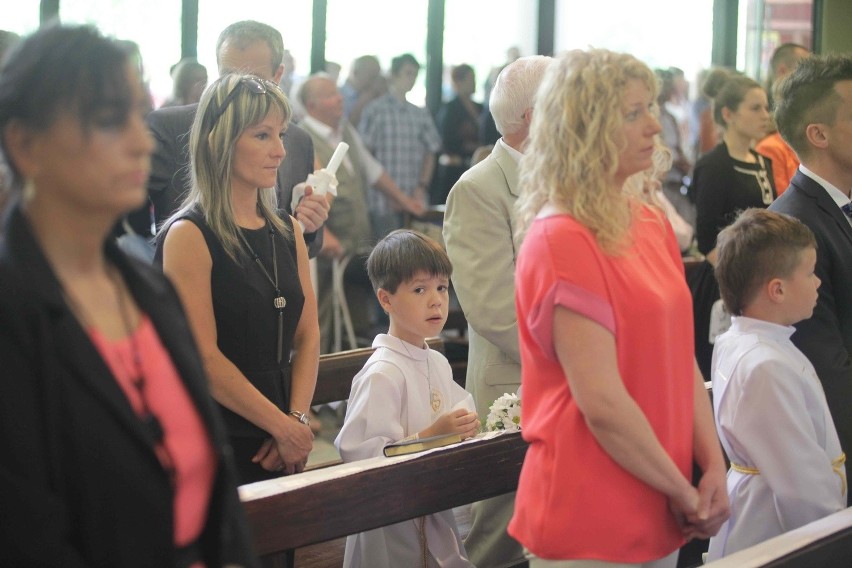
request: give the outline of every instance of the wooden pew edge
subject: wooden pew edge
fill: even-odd
[[[527,445],[518,434],[510,434],[491,440],[455,447],[419,458],[274,495],[244,502],[257,552],[262,555],[274,554],[290,548],[297,548],[388,525],[513,491],[516,487]]]
[[[829,516],[765,541],[761,543],[705,565],[711,568],[775,568],[801,566],[819,566],[829,568],[824,564],[814,564],[806,561],[804,557],[817,551],[820,547],[833,546],[842,547],[846,552],[846,561],[852,556],[852,547],[848,546],[852,538],[852,508],[848,508]],[[829,566],[850,566],[845,564],[832,564]]]

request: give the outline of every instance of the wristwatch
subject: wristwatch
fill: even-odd
[[[305,413],[294,410],[291,410],[288,414],[294,417],[301,423],[305,425],[310,425],[311,419],[309,415]]]

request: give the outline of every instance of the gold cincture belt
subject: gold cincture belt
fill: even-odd
[[[841,481],[842,495],[845,496],[847,488],[847,482],[845,472],[842,468],[846,461],[846,457],[845,453],[840,453],[842,454],[831,462],[833,471],[840,477]],[[732,462],[730,468],[737,472],[748,475],[760,475],[760,469],[740,465]]]

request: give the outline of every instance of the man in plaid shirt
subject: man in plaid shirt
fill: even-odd
[[[392,59],[389,93],[373,101],[365,108],[358,126],[364,143],[405,193],[416,198],[422,205],[424,212],[428,202],[428,189],[434,170],[435,155],[441,148],[441,139],[433,120],[428,110],[416,106],[406,100],[406,94],[412,89],[421,66],[411,54],[404,54]],[[382,193],[371,187],[368,196],[372,228],[376,239],[382,238],[390,232],[403,226],[402,212]]]

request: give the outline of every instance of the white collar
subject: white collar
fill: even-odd
[[[514,159],[516,164],[519,164],[521,157],[522,159],[523,154],[519,151],[507,144],[502,137],[496,142]]]
[[[778,341],[787,341],[796,330],[794,326],[785,326],[767,321],[744,316],[732,316],[732,321],[731,330],[743,333],[754,333],[765,336]]]
[[[840,207],[850,203],[850,198],[841,190],[817,174],[810,170],[802,164],[800,164],[799,169],[803,174],[815,181],[824,188],[835,203]]]
[[[309,115],[304,117],[302,122],[304,126],[308,127],[314,131],[321,137],[327,140],[331,140],[335,139],[339,140],[342,136],[342,128],[335,129]]]
[[[418,361],[422,361],[427,359],[430,349],[427,344],[426,347],[418,347],[392,335],[386,334],[378,334],[373,341],[373,347],[383,347],[388,348],[399,354]]]

